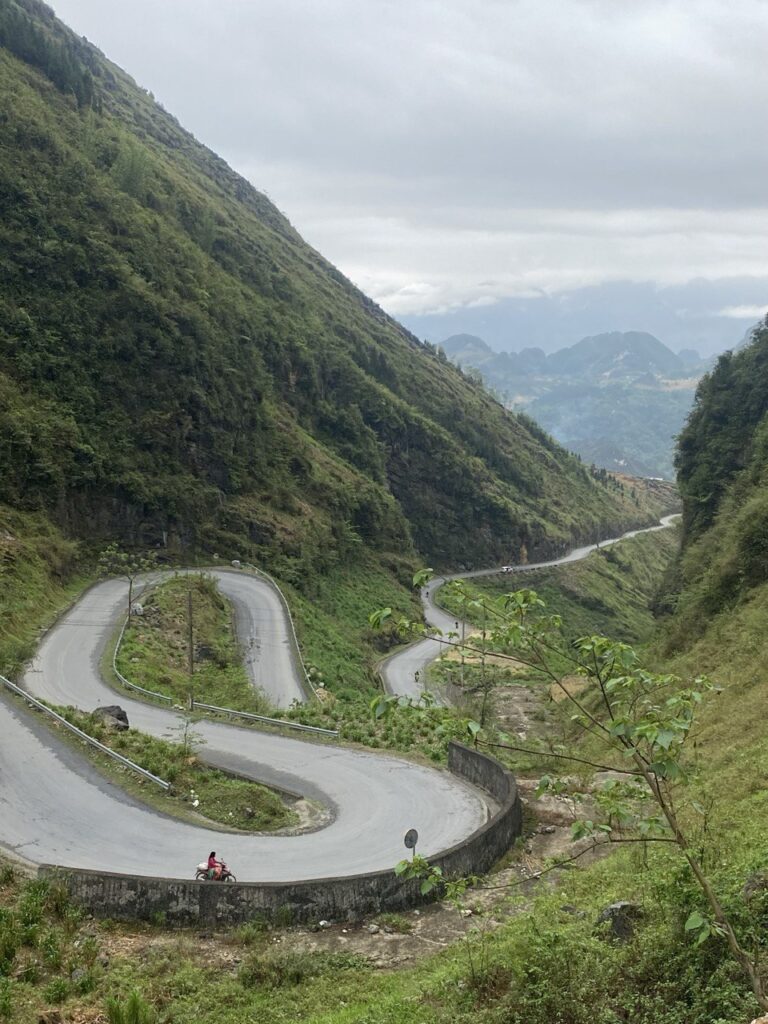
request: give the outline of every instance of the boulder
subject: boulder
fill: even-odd
[[[642,916],[642,909],[636,904],[626,901],[617,901],[603,910],[597,919],[597,926],[608,924],[611,937],[623,942],[630,941],[634,936],[634,927],[633,922]]]
[[[764,871],[756,871],[748,877],[743,888],[743,896],[745,901],[749,902],[756,897],[764,896],[768,891],[768,872]]]
[[[106,727],[115,731],[125,731],[129,729],[129,723],[126,711],[117,705],[96,708],[92,713],[93,717],[101,721]]]

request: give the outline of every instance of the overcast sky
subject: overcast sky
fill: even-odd
[[[756,0],[316,0],[52,0],[57,13],[153,93],[179,120],[275,201],[304,236],[392,314],[423,327],[493,305],[554,297],[617,282],[651,283],[659,291],[700,278],[716,280],[723,305],[692,314],[716,319],[737,338],[768,306],[768,148],[764,123],[768,101],[768,2]],[[646,325],[606,323],[604,329]]]

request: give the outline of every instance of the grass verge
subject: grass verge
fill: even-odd
[[[200,760],[197,752],[202,744],[194,731],[194,724],[182,723],[177,742],[166,741],[131,729],[118,733],[106,727],[96,716],[82,713],[70,708],[55,708],[69,721],[97,740],[131,760],[146,770],[172,784],[171,791],[165,792],[93,748],[85,748],[90,760],[130,792],[165,813],[190,820],[211,822],[238,830],[260,832],[291,828],[297,824],[298,818],[285,804],[279,795],[268,788],[208,766]]]
[[[200,573],[176,577],[160,584],[142,599],[143,614],[132,616],[116,658],[118,670],[130,681],[147,689],[170,696],[181,705],[186,705],[191,692],[199,701],[269,716],[271,707],[267,699],[252,686],[244,666],[242,652],[236,639],[230,602],[219,591],[213,577]],[[193,674],[189,674],[189,601],[192,606]]]

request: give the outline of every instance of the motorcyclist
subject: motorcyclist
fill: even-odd
[[[218,861],[216,858],[216,852],[212,851],[208,858],[208,872],[207,876],[209,880],[218,880],[221,876],[223,868],[223,861]]]

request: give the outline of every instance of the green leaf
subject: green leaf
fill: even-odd
[[[655,743],[663,749],[668,750],[676,737],[676,733],[670,729],[661,729],[656,736]]]
[[[392,617],[392,610],[389,606],[372,612],[369,616],[369,622],[372,627],[376,629],[381,628],[383,622]]]

